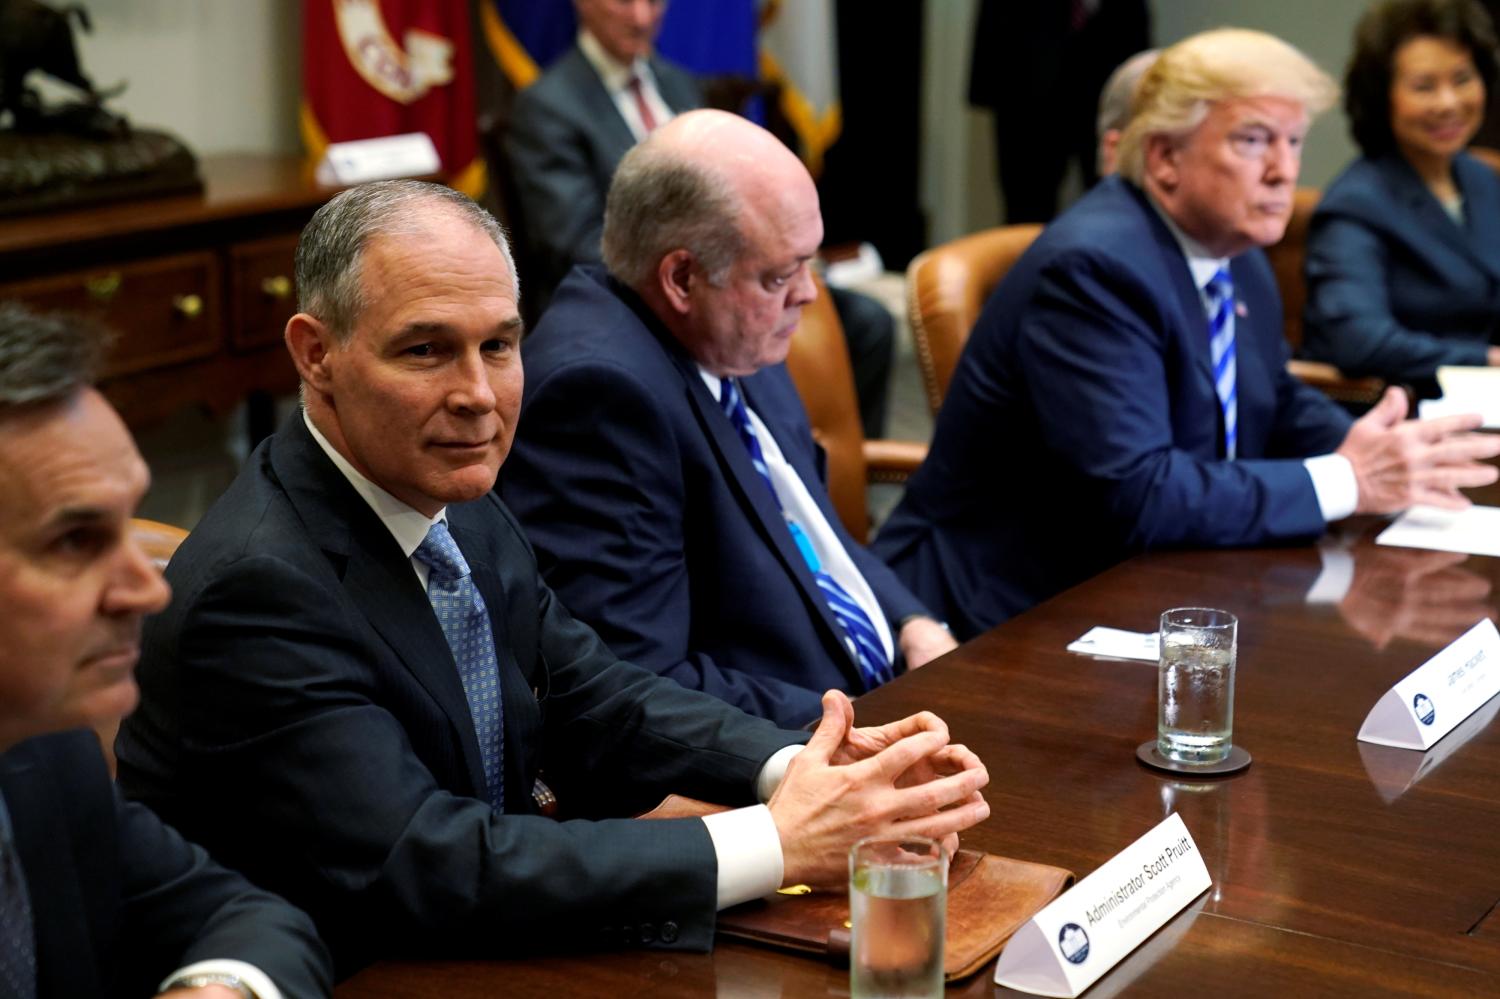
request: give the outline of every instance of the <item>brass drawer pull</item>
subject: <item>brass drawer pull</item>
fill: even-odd
[[[290,297],[292,288],[292,281],[286,275],[277,275],[263,279],[261,283],[261,290],[266,297],[275,300],[284,300]]]
[[[180,314],[189,319],[195,319],[202,314],[204,307],[204,302],[201,296],[195,294],[175,295],[173,301],[173,307]]]
[[[96,277],[90,278],[85,281],[85,290],[91,299],[102,304],[107,304],[116,296],[123,282],[121,272],[115,271]]]

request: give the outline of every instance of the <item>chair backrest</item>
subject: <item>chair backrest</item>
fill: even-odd
[[[1500,173],[1500,150],[1481,146],[1470,146],[1467,152],[1496,171]]]
[[[842,326],[826,287],[818,278],[818,298],[803,309],[799,327],[792,339],[786,363],[809,418],[814,438],[827,452],[828,491],[834,506],[847,531],[862,544],[869,535],[869,520],[866,494],[867,473],[863,431],[860,419],[853,373]]]
[[[1313,188],[1299,188],[1295,193],[1292,214],[1281,240],[1266,249],[1266,253],[1275,275],[1283,305],[1285,337],[1294,354],[1299,349],[1303,338],[1303,315],[1307,294],[1304,270],[1307,238],[1311,218],[1321,197],[1320,189]]]
[[[917,356],[930,409],[935,416],[942,403],[964,345],[988,296],[1044,228],[1039,223],[999,227],[966,236],[923,252],[910,263],[907,273],[907,303]]]
[[[130,530],[134,539],[156,565],[158,569],[163,569],[181,543],[188,535],[187,531],[179,527],[151,520],[136,518],[130,522]]]

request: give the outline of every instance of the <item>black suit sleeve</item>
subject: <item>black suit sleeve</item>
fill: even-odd
[[[330,995],[332,964],[308,917],[273,895],[252,887],[243,877],[214,863],[203,850],[186,842],[145,807],[121,800],[116,792],[115,804],[119,833],[119,867],[122,876],[121,949],[122,956],[164,951],[156,967],[143,970],[152,993],[162,978],[179,968],[207,959],[231,959],[246,962],[266,973],[288,999]]]

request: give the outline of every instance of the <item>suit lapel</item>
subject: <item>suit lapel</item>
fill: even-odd
[[[317,445],[304,425],[299,411],[277,436],[272,460],[278,476],[300,518],[336,568],[343,566],[341,578],[346,593],[404,666],[442,709],[457,733],[475,796],[483,796],[485,781],[471,714],[449,646],[416,573],[389,531]]]
[[[588,118],[598,126],[601,144],[607,143],[612,155],[604,162],[616,164],[635,143],[636,139],[602,81],[576,44],[568,54],[566,63],[560,63],[559,67],[569,74],[573,81],[575,92]]]
[[[718,401],[704,382],[694,361],[663,328],[636,294],[610,277],[601,278],[606,290],[629,309],[668,355],[682,379],[687,399],[705,436],[716,455],[721,474],[752,527],[795,580],[814,620],[822,623],[823,639],[830,649],[831,658],[855,681],[861,678],[843,643],[842,633],[788,529],[779,505],[751,462],[748,452]],[[760,402],[765,401],[755,375],[740,381],[747,405],[761,413]],[[776,423],[762,419],[770,427]]]
[[[648,61],[652,72],[655,76],[659,92],[674,114],[679,114],[701,107],[703,103],[702,95],[693,78],[653,54]]]
[[[1132,189],[1132,193],[1141,203],[1142,209],[1147,215],[1163,266],[1175,292],[1172,303],[1175,308],[1175,319],[1180,331],[1179,340],[1187,369],[1198,371],[1207,388],[1209,396],[1216,404],[1212,407],[1217,427],[1216,451],[1221,458],[1225,452],[1223,412],[1218,400],[1213,368],[1207,317],[1201,294],[1180,244],[1144,193]],[[1239,292],[1236,288],[1235,297],[1239,303]]]
[[[1454,167],[1469,219],[1479,219],[1479,225],[1462,226],[1452,218],[1410,165],[1398,154],[1391,154],[1378,161],[1378,166],[1386,183],[1396,198],[1418,221],[1417,231],[1440,243],[1478,269],[1500,276],[1500,261],[1493,262],[1480,249],[1480,233],[1488,233],[1493,215],[1486,218],[1479,213],[1486,210],[1493,210],[1498,206],[1476,204],[1470,198],[1470,191],[1481,186],[1471,181],[1466,185],[1462,158],[1455,162]],[[1500,257],[1500,247],[1496,247],[1495,255]],[[1481,193],[1480,202],[1488,201]]]
[[[710,438],[718,452],[725,475],[743,505],[747,505],[756,528],[774,549],[783,565],[795,580],[814,619],[821,621],[824,640],[832,645],[832,659],[853,680],[861,679],[843,644],[842,631],[788,528],[782,511],[751,462],[748,451],[716,401],[693,369],[691,380],[700,391],[694,395],[700,418],[710,431]],[[759,375],[740,380],[741,390],[748,407],[756,413],[769,431],[775,433],[779,420],[761,414],[777,412]],[[811,491],[817,487],[818,479],[807,479],[807,470],[799,468],[794,449],[783,445],[784,436],[777,439],[777,446]]]
[[[1500,280],[1500,229],[1495,224],[1500,218],[1500,183],[1496,183],[1494,169],[1465,154],[1455,160],[1455,172],[1465,200],[1467,218],[1465,227],[1466,243],[1475,258],[1492,279]]]

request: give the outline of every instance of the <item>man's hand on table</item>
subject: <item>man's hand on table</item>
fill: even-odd
[[[957,834],[988,817],[989,809],[980,792],[990,778],[977,756],[963,746],[949,744],[947,725],[928,711],[880,727],[853,728],[853,705],[843,693],[829,690],[823,697],[823,717],[808,744],[792,761],[768,805],[780,835],[784,866],[783,883],[833,887],[847,882],[847,850],[858,839],[873,835],[924,835],[941,841],[950,854],[957,849]]]
[[[933,618],[919,616],[910,618],[899,630],[898,642],[908,670],[914,670],[957,647],[957,643],[947,628]]]
[[[1420,503],[1451,509],[1463,509],[1470,504],[1458,489],[1490,484],[1500,477],[1500,470],[1481,462],[1500,453],[1500,435],[1476,434],[1483,421],[1477,413],[1406,422],[1407,404],[1404,392],[1392,386],[1373,409],[1354,423],[1336,452],[1350,461],[1358,487],[1357,513],[1394,513]]]

